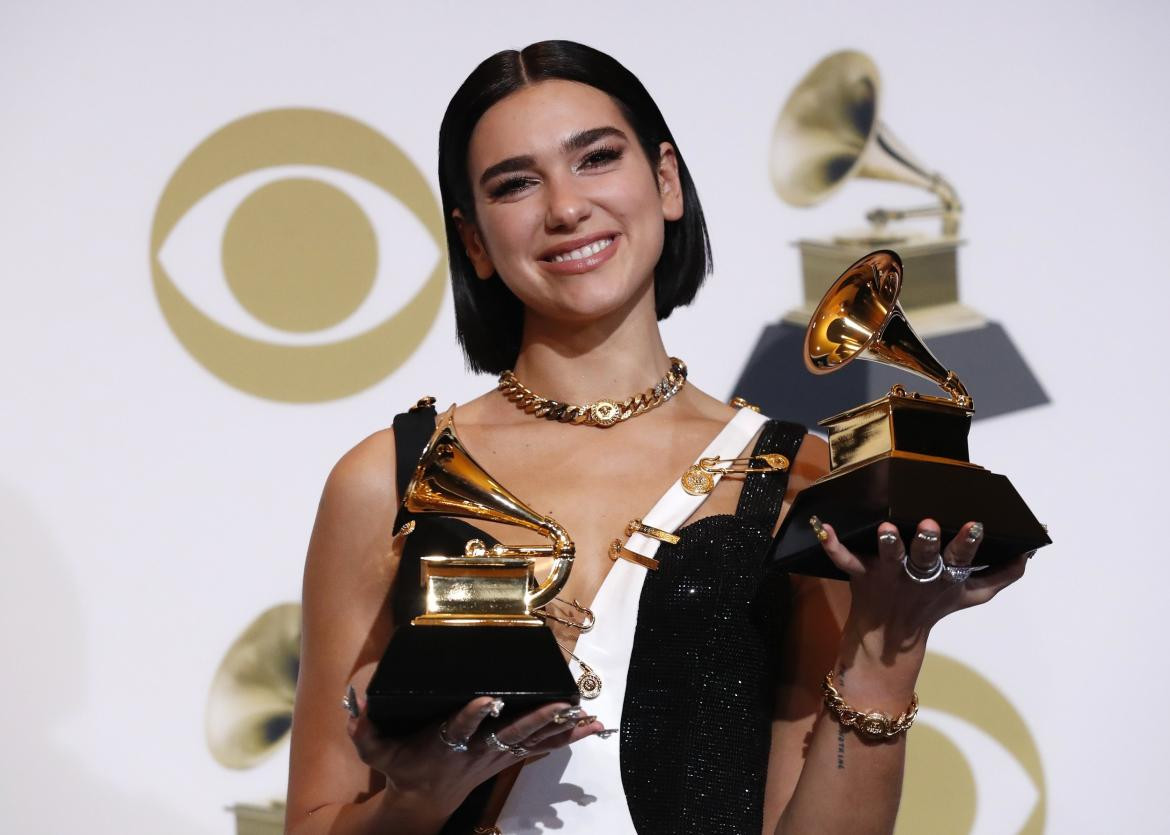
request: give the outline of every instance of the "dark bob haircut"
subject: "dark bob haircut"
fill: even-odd
[[[657,318],[664,319],[677,307],[691,303],[712,265],[708,234],[697,192],[680,150],[659,109],[640,81],[612,57],[588,46],[569,41],[543,41],[519,50],[504,50],[483,61],[462,84],[449,103],[441,125],[439,140],[439,181],[445,222],[458,336],[472,371],[499,373],[514,366],[520,348],[523,324],[523,305],[495,274],[485,281],[478,278],[465,251],[452,215],[457,208],[469,222],[476,218],[468,168],[468,150],[472,132],[485,111],[510,94],[540,81],[559,79],[583,83],[609,94],[631,126],[653,169],[659,162],[659,143],[668,141],[675,149],[684,206],[683,217],[665,224],[663,251],[655,269],[654,281]]]

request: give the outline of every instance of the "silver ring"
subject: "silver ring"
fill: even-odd
[[[440,740],[449,748],[456,753],[464,753],[468,751],[468,744],[467,740],[459,741],[452,741],[447,735],[447,723],[443,722],[440,726],[439,731]]]
[[[494,732],[489,732],[484,739],[487,744],[499,751],[513,753],[513,747],[501,741]]]
[[[902,565],[907,576],[916,583],[925,584],[935,581],[943,572],[944,568],[944,563],[941,554],[936,554],[936,562],[928,569],[920,569],[911,562],[907,553],[903,553],[901,560]]]
[[[954,583],[961,583],[967,580],[972,573],[985,569],[986,565],[977,566],[967,565],[963,565],[959,566],[947,564],[944,568],[948,581]]]
[[[509,750],[515,758],[523,758],[529,756],[529,750],[518,744],[517,745],[509,746]]]

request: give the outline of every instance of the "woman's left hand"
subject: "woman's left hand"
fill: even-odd
[[[854,641],[870,656],[890,663],[894,654],[923,649],[930,630],[941,618],[956,611],[984,603],[1023,575],[1030,553],[997,566],[977,570],[961,581],[952,577],[947,567],[963,568],[971,566],[983,537],[982,525],[969,521],[941,550],[943,571],[931,582],[917,582],[908,575],[928,576],[936,569],[940,553],[940,529],[933,519],[924,519],[918,525],[915,538],[907,549],[896,527],[886,522],[877,529],[875,556],[857,556],[843,545],[830,524],[822,523],[825,536],[821,545],[833,563],[849,576],[853,601],[845,630],[845,639]],[[909,565],[902,565],[904,554]]]

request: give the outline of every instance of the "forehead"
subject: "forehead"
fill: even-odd
[[[577,132],[604,126],[618,127],[633,139],[633,131],[617,106],[608,94],[586,84],[558,79],[538,82],[509,95],[487,110],[473,130],[468,151],[469,172],[473,179],[486,167],[507,158],[528,155],[538,157],[559,151],[561,141]]]

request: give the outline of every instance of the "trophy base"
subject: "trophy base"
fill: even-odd
[[[369,718],[382,733],[396,737],[445,718],[478,696],[490,695],[502,698],[505,704],[503,716],[517,715],[555,700],[577,704],[581,695],[550,629],[545,626],[535,627],[497,626],[425,626],[406,625],[397,629],[367,689],[367,710]]]
[[[771,566],[791,573],[838,579],[846,579],[825,554],[808,520],[814,514],[831,525],[845,546],[859,555],[876,552],[876,528],[883,522],[891,522],[899,528],[903,541],[909,544],[921,519],[930,517],[940,524],[943,546],[968,521],[981,521],[986,530],[976,555],[975,565],[995,565],[1052,542],[1006,476],[964,465],[891,457],[880,459],[814,483],[797,496],[767,558]]]

